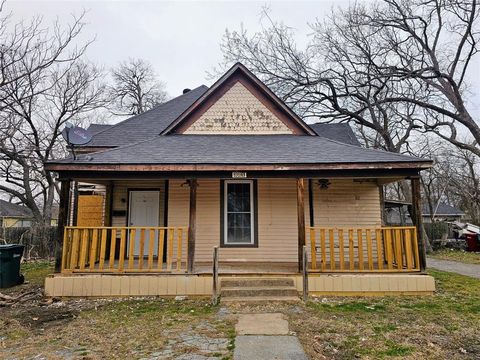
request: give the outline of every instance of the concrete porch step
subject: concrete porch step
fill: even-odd
[[[294,280],[291,278],[238,278],[233,277],[231,278],[225,278],[221,279],[221,288],[228,287],[288,287],[294,287]]]
[[[290,302],[298,302],[301,300],[299,296],[295,295],[297,296],[281,296],[277,297],[273,296],[259,296],[237,297],[222,297],[221,299],[222,303],[229,302],[268,302],[277,301],[281,302],[285,301]]]
[[[226,287],[222,286],[221,291],[222,298],[223,297],[273,297],[298,296],[298,293],[295,287],[291,286],[282,286],[254,287],[243,286],[233,287]]]

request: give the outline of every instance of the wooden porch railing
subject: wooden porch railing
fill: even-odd
[[[66,273],[73,272],[80,272],[84,273],[93,272],[121,273],[136,272],[184,272],[186,268],[186,261],[182,259],[184,248],[187,242],[187,227],[65,227],[62,257],[62,272]]]
[[[337,228],[307,227],[307,238],[309,242],[311,263],[309,271],[314,272],[409,272],[420,271],[418,245],[416,227],[405,227],[357,228]]]

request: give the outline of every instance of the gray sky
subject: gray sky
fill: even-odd
[[[95,43],[91,45],[88,55],[95,62],[110,66],[129,57],[143,58],[149,60],[154,66],[159,77],[166,82],[167,90],[171,96],[179,95],[185,87],[194,87],[204,83],[210,85],[206,78],[206,72],[218,64],[222,58],[219,45],[226,28],[238,29],[242,23],[250,31],[260,30],[261,7],[268,3],[273,18],[283,20],[286,24],[299,30],[299,41],[304,44],[308,30],[307,21],[314,21],[316,16],[320,18],[330,11],[332,5],[348,4],[348,1],[272,2],[237,1],[219,2],[174,2],[152,1],[147,2],[133,1],[15,1],[9,0],[6,9],[12,11],[15,19],[26,19],[34,15],[43,15],[46,21],[54,21],[57,15],[61,20],[73,13],[79,13],[84,9],[89,10],[86,18],[88,25],[84,34],[85,38],[97,37]]]
[[[348,6],[349,0],[323,1],[247,1],[175,2],[153,1],[146,2],[134,1],[19,1],[7,0],[6,10],[13,13],[14,20],[28,19],[35,15],[42,15],[49,23],[57,18],[67,21],[71,13],[79,14],[83,9],[89,10],[86,19],[88,24],[83,35],[84,40],[96,37],[88,52],[89,58],[99,64],[109,67],[129,57],[133,57],[146,59],[152,63],[160,79],[166,83],[168,93],[172,96],[180,95],[183,88],[192,88],[202,84],[210,85],[211,81],[206,80],[206,72],[218,64],[222,58],[219,45],[226,28],[238,30],[242,23],[248,31],[253,32],[261,28],[261,10],[264,5],[269,5],[272,19],[282,21],[287,25],[298,30],[298,42],[300,46],[306,43],[309,31],[308,24],[327,15],[333,6]],[[473,95],[470,108],[474,114],[480,115],[480,59],[478,56],[470,74]]]

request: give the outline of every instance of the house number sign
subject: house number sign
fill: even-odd
[[[245,178],[247,177],[247,173],[245,172],[232,172],[232,178]]]

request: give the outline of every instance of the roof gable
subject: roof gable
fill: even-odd
[[[185,129],[184,134],[289,134],[293,134],[293,130],[291,129],[282,121],[249,90],[241,81],[238,81],[218,99],[202,114]]]
[[[316,135],[314,131],[306,124],[265,85],[257,78],[242,64],[237,63],[213,85],[178,118],[168,127],[161,134],[169,134],[173,133],[182,134],[226,134],[281,134]]]

